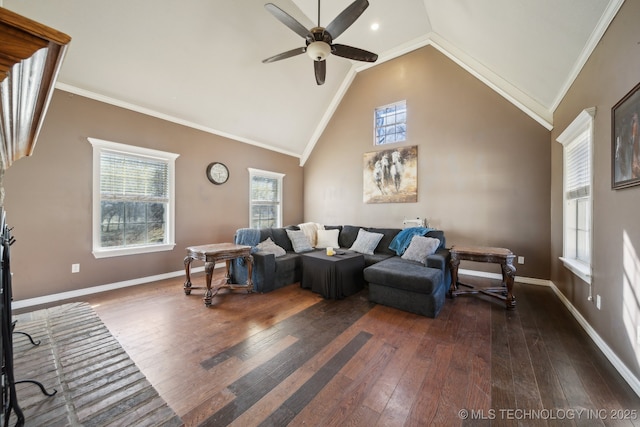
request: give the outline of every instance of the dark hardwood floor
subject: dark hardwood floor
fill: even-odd
[[[432,319],[369,303],[366,290],[342,301],[325,300],[295,284],[265,295],[222,291],[207,310],[202,303],[202,290],[194,290],[189,297],[182,292],[183,277],[82,298],[93,306],[98,315],[163,398],[188,426],[276,426],[293,425],[334,426],[515,425],[640,425],[640,400],[606,359],[549,288],[516,283],[517,310],[505,311],[503,302],[483,296],[463,296],[447,301],[438,318]],[[495,280],[464,277],[465,282],[496,286]],[[194,285],[204,281],[203,275],[194,275]]]

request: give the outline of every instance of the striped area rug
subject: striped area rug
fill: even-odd
[[[29,333],[40,345],[34,346],[25,335],[14,333],[14,370],[16,380],[35,380],[41,383],[47,391],[58,390],[52,397],[45,396],[36,385],[25,383],[16,385],[18,403],[24,414],[26,426],[182,426],[182,421],[164,401],[102,322],[88,303],[73,303],[16,316],[15,331]],[[10,425],[14,425],[16,418],[12,414]]]

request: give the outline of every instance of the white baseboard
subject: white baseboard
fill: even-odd
[[[590,337],[629,385],[640,398],[640,381],[616,354],[591,326],[581,314],[552,282],[551,283],[551,287],[554,292],[568,309]]]
[[[603,353],[638,396],[640,397],[640,381],[626,366],[586,320],[581,314],[561,292],[552,281],[548,280],[516,276],[515,281],[520,283],[545,286],[549,286],[578,322],[596,345]],[[459,269],[459,274],[464,274],[472,276],[501,280],[502,276],[500,274],[471,270]]]
[[[184,270],[181,270],[162,274],[123,281],[110,284],[103,285],[71,291],[47,295],[40,297],[14,301],[12,303],[12,309],[19,309],[46,304],[49,304],[61,301],[88,295],[118,289],[147,283],[181,276],[185,274]],[[204,272],[204,266],[191,268],[191,273]],[[225,263],[217,263],[214,268],[225,267]]]

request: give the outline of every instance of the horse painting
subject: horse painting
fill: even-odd
[[[365,153],[364,158],[364,180],[363,199],[365,203],[417,202],[417,146],[409,146],[375,152]]]

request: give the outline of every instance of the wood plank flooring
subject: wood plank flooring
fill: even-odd
[[[368,302],[366,290],[341,301],[325,300],[296,284],[265,294],[221,291],[208,309],[203,306],[201,291],[195,290],[187,297],[182,290],[182,277],[85,297],[153,386],[187,426],[317,426],[536,425],[640,425],[640,401],[549,288],[515,283],[518,309],[506,312],[503,302],[483,296],[463,296],[447,301],[438,318],[431,319]],[[464,277],[465,282],[495,287],[496,281]],[[626,419],[612,420],[612,415],[626,413]],[[203,275],[194,275],[193,282],[204,281]]]

